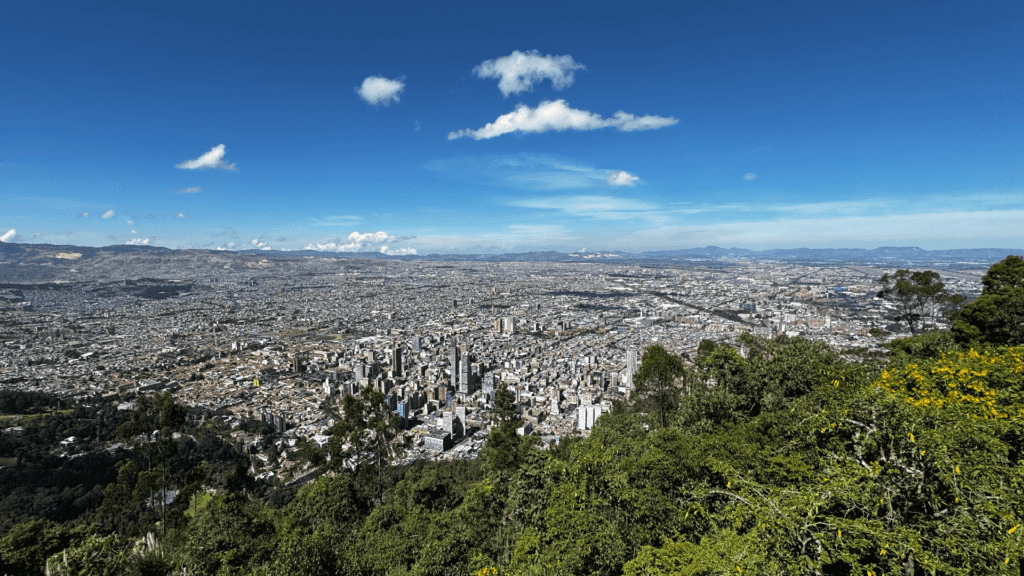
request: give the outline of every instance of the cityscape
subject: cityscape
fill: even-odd
[[[765,338],[785,336],[819,340],[840,351],[881,352],[886,341],[911,334],[896,318],[896,304],[878,297],[880,276],[896,269],[877,265],[694,258],[684,265],[664,259],[659,265],[622,264],[623,256],[568,254],[565,262],[514,261],[488,262],[342,258],[213,252],[142,255],[92,250],[92,265],[71,247],[38,247],[29,258],[0,258],[8,271],[48,260],[50,283],[31,285],[4,284],[0,290],[6,321],[1,334],[0,387],[52,393],[78,401],[111,402],[128,411],[139,393],[170,392],[181,403],[218,413],[233,428],[246,418],[270,422],[281,432],[271,460],[258,437],[237,431],[235,440],[252,449],[252,473],[264,481],[278,475],[290,481],[312,471],[288,458],[297,439],[324,446],[337,416],[337,396],[373,390],[383,393],[411,445],[406,460],[475,459],[490,430],[497,382],[510,386],[523,421],[519,434],[538,436],[545,447],[572,435],[586,435],[599,417],[633,392],[632,377],[645,348],[656,343],[681,356],[694,359],[700,342],[733,343],[742,332]],[[972,299],[980,293],[985,262],[950,261],[940,273],[947,289]],[[142,269],[153,276],[81,283],[70,279],[115,270]],[[948,328],[948,320],[938,313],[923,320],[929,328]]]

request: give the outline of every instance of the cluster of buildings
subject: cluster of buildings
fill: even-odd
[[[268,264],[246,279],[194,278],[146,282],[0,288],[0,389],[39,390],[77,398],[108,400],[128,409],[135,394],[167,390],[184,404],[208,408],[226,421],[261,420],[278,431],[273,450],[257,437],[235,434],[254,454],[254,470],[266,476],[288,471],[296,440],[326,444],[343,395],[377,390],[400,419],[411,459],[474,458],[491,426],[496,390],[503,384],[512,392],[523,423],[519,433],[537,435],[547,445],[571,434],[585,434],[614,401],[629,398],[644,348],[657,342],[673,353],[692,356],[702,340],[731,342],[744,331],[768,338],[784,334],[825,341],[839,349],[876,348],[905,329],[893,320],[892,304],[875,297],[883,268],[805,266],[780,263],[736,263],[714,268],[691,266],[649,268],[605,262],[415,262],[336,260],[324,263],[322,273],[296,277]],[[971,297],[980,292],[980,272],[941,273],[948,289]],[[941,326],[944,320],[938,315],[925,320]]]

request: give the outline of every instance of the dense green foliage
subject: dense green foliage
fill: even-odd
[[[6,390],[0,392],[0,415],[28,414],[37,412],[43,409],[54,407],[58,404],[58,399],[51,395],[40,392],[14,391]]]
[[[189,431],[198,440],[178,443],[174,454],[152,438],[116,468],[98,511],[64,523],[33,517],[0,535],[0,571],[41,574],[45,558],[52,574],[185,574],[198,574],[629,575],[924,574],[937,575],[1018,574],[1021,568],[1024,503],[1024,348],[991,343],[990,324],[984,324],[973,348],[958,341],[957,333],[931,332],[891,343],[888,357],[851,362],[826,345],[799,338],[761,339],[744,334],[735,346],[703,343],[692,363],[653,345],[644,352],[635,397],[600,418],[588,437],[572,436],[543,451],[531,437],[520,437],[512,393],[498,385],[494,423],[481,459],[396,466],[395,422],[379,398],[348,399],[326,454],[307,444],[299,450],[331,471],[294,494],[283,488],[261,488],[234,451],[192,448],[213,425],[194,426],[165,397],[142,403],[121,430],[125,437],[145,428]],[[185,494],[161,512],[143,505],[152,490],[173,485]]]
[[[990,344],[1019,345],[1024,344],[1024,258],[1011,255],[991,267],[982,279],[983,287],[982,295],[953,316],[953,333],[959,342],[973,344]]]

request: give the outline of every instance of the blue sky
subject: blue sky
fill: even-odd
[[[0,240],[97,246],[131,243],[183,248],[472,253],[541,250],[659,250],[711,245],[749,248],[918,246],[923,248],[1024,247],[1024,5],[1020,2],[783,2],[579,3],[407,2],[10,3],[0,28]]]

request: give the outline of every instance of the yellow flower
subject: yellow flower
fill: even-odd
[[[955,472],[958,476],[961,473],[959,465],[957,465],[955,469]]]
[[[910,440],[913,444],[915,441],[914,436],[912,433],[908,433]]]
[[[1013,534],[1017,529],[1020,525],[1020,524],[1017,525],[1008,530],[1008,534]]]

